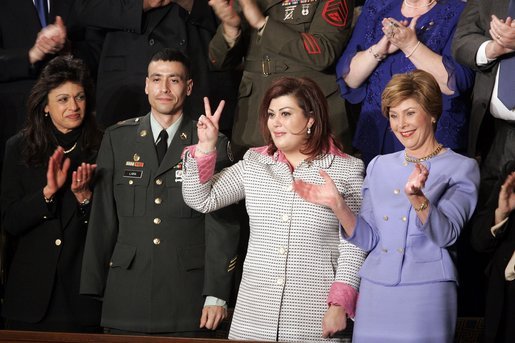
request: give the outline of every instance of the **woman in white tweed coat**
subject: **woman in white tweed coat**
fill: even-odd
[[[250,149],[242,161],[214,175],[215,149],[222,103],[213,115],[206,98],[206,115],[201,116],[198,123],[199,143],[186,153],[183,186],[183,195],[187,204],[198,211],[206,213],[245,199],[250,222],[250,239],[240,287],[229,336],[232,339],[279,341],[323,341],[330,337],[342,341],[351,336],[345,330],[347,317],[353,317],[359,282],[358,271],[366,256],[363,252],[340,237],[338,220],[328,208],[306,202],[293,191],[292,182],[297,179],[322,184],[320,170],[326,171],[334,180],[339,190],[353,211],[358,212],[361,202],[361,190],[364,169],[362,161],[342,153],[330,132],[328,125],[327,102],[321,90],[313,81],[303,78],[282,78],[273,83],[265,95],[259,112],[261,128],[268,145],[263,147]]]

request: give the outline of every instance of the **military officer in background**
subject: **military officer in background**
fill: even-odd
[[[351,148],[352,126],[346,113],[344,100],[340,97],[335,74],[335,62],[340,56],[350,35],[354,4],[352,0],[237,0],[229,2],[225,0],[208,0],[221,22],[216,33],[210,42],[209,53],[212,65],[218,69],[235,68],[243,63],[243,75],[239,88],[239,98],[232,133],[232,141],[235,157],[241,158],[249,147],[264,145],[258,125],[258,108],[264,93],[274,79],[285,76],[307,77],[316,81],[329,101],[331,127],[333,132],[345,147]]]
[[[193,85],[190,75],[188,59],[178,51],[165,49],[156,53],[149,63],[145,89],[152,111],[145,116],[124,121],[106,129],[97,160],[97,179],[82,267],[81,293],[103,298],[102,325],[107,333],[122,334],[154,334],[191,337],[207,337],[211,332],[200,328],[215,329],[226,314],[225,302],[230,295],[240,227],[222,212],[211,216],[201,214],[189,208],[182,199],[182,153],[185,147],[198,141],[196,123],[187,118],[183,108],[186,97],[191,93]],[[227,139],[221,135],[218,144],[218,168],[230,163]]]

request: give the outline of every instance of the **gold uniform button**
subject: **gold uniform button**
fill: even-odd
[[[400,190],[398,189],[394,189],[393,193],[394,191],[394,195],[395,193],[396,195],[400,194]]]
[[[128,181],[129,185],[131,185],[135,182],[132,180],[130,180]]]
[[[142,130],[140,133],[141,138],[142,137],[145,137],[147,135],[147,131],[146,130]]]
[[[156,179],[155,181],[156,185],[162,185],[163,183],[162,179]]]
[[[55,241],[55,245],[58,246],[59,246],[63,243],[62,242],[60,239],[56,239]]]
[[[403,216],[402,219],[402,221],[406,222],[407,221],[407,217],[405,216]]]
[[[157,225],[161,223],[161,219],[159,218],[154,218],[153,222]]]
[[[154,201],[156,205],[157,203],[158,205],[162,203],[162,199],[158,197],[157,199],[156,197]]]
[[[384,217],[383,215],[383,220],[385,221],[389,221],[387,220],[389,219],[387,215],[385,215]]]
[[[158,238],[154,238],[153,241],[154,246],[155,245],[159,245],[160,243],[160,239]]]

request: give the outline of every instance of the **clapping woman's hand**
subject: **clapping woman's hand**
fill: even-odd
[[[218,137],[219,127],[219,122],[225,103],[222,99],[214,113],[211,112],[211,108],[208,97],[204,97],[205,114],[201,115],[198,120],[197,125],[197,130],[199,141],[197,145],[197,151],[205,154],[211,152],[215,150]]]
[[[419,17],[414,17],[408,25],[406,20],[398,21],[392,18],[387,18],[383,19],[383,31],[391,44],[404,51],[404,50],[412,48],[417,44],[418,40],[416,33],[416,24]]]
[[[408,196],[413,195],[420,195],[424,187],[428,177],[429,173],[427,167],[420,163],[416,163],[414,169],[409,177],[407,182],[405,186],[405,192]]]
[[[67,175],[68,170],[70,166],[70,162],[69,158],[64,159],[64,150],[62,147],[58,147],[49,159],[46,177],[47,177],[47,184],[43,189],[44,197],[47,199],[52,199],[56,192],[63,186],[66,181]]]
[[[71,190],[79,203],[83,203],[85,199],[89,200],[91,199],[92,193],[90,185],[97,165],[96,164],[82,163],[77,169],[77,170],[72,173],[72,177]]]

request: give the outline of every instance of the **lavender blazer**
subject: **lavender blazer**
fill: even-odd
[[[465,223],[471,217],[476,205],[479,180],[479,171],[476,161],[458,154],[449,149],[444,153],[423,163],[429,168],[429,176],[423,191],[430,202],[430,210],[427,222],[422,224],[404,192],[404,186],[415,165],[404,161],[404,151],[376,157],[369,164],[363,188],[363,202],[354,233],[348,240],[369,253],[360,271],[361,277],[375,283],[390,286],[405,284],[415,284],[442,281],[457,281],[457,271],[453,261],[453,247]]]

